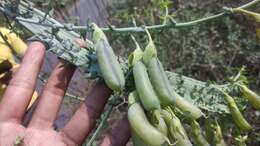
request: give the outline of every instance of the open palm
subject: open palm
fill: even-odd
[[[64,128],[59,131],[54,130],[53,125],[68,85],[75,70],[74,65],[69,65],[64,61],[59,61],[49,78],[40,96],[36,108],[28,125],[24,126],[22,123],[28,105],[31,99],[39,72],[42,64],[45,52],[45,46],[38,42],[32,42],[29,46],[24,58],[23,59],[21,65],[10,82],[0,103],[0,146],[12,146],[16,144],[27,146],[74,146],[81,145],[86,137],[91,131],[94,128],[96,119],[100,116],[106,102],[112,91],[104,84],[100,82],[95,83],[89,93],[89,94],[84,103],[82,103],[78,110]],[[129,129],[126,118],[123,118],[110,132],[106,134],[100,144],[103,146],[121,146],[125,145],[129,137]]]

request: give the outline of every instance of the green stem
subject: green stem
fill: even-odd
[[[99,124],[97,128],[90,139],[85,146],[91,146],[94,141],[99,134],[108,118],[112,112],[114,106],[112,103],[108,108],[103,115],[104,115],[104,116]]]
[[[147,29],[150,30],[161,30],[167,28],[177,28],[193,26],[201,23],[206,22],[217,19],[221,17],[227,16],[228,11],[225,11],[218,14],[203,18],[192,21],[179,23],[165,23],[157,25],[146,26]],[[58,25],[48,24],[38,23],[40,22],[29,19],[25,19],[20,17],[16,17],[15,19],[22,22],[32,23],[40,25],[47,27],[64,29],[77,30],[81,30],[92,31],[91,29],[86,26],[67,26],[62,24]],[[110,27],[102,28],[100,28],[104,31],[115,32],[129,32],[136,33],[140,32],[144,33],[146,31],[142,28],[144,27],[135,26],[133,27],[119,28],[113,27],[113,29],[109,28]],[[254,0],[241,6],[236,8],[240,8],[243,9],[248,8],[260,2],[260,0]],[[0,7],[0,10],[4,12],[5,12],[5,9],[2,7]],[[26,5],[26,3],[21,3],[24,5]]]
[[[167,24],[167,20],[169,16],[169,12],[168,7],[167,5],[165,8],[165,14],[163,22],[163,24]]]
[[[147,26],[145,27],[149,30],[155,30],[167,28],[177,28],[184,27],[193,26],[197,24],[199,24],[203,22],[207,22],[224,16],[227,16],[227,10],[226,12],[222,12],[218,14],[211,16],[203,18],[188,22],[179,23],[173,24],[175,23],[163,24],[157,25]],[[113,28],[113,30],[112,30],[108,28],[104,28],[101,30],[106,31],[123,32],[145,32],[145,30],[141,27],[130,27],[126,28]],[[260,2],[260,0],[254,0],[250,2],[237,8],[241,8],[243,9],[248,8]]]

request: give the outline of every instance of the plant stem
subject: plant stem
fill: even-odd
[[[94,141],[99,134],[102,129],[103,128],[105,123],[112,112],[114,105],[112,104],[110,104],[108,108],[103,114],[104,116],[99,124],[97,128],[90,139],[85,146],[91,146]]]
[[[207,17],[199,19],[193,21],[178,23],[174,24],[174,23],[163,24],[157,25],[147,26],[144,28],[147,28],[149,30],[159,30],[167,28],[178,28],[192,26],[199,24],[203,22],[206,22],[217,19],[221,17],[226,16],[227,12],[221,12],[221,13]],[[106,31],[123,32],[145,32],[145,29],[144,31],[143,27],[129,27],[125,28],[113,28],[112,30],[109,28],[104,28],[101,30]],[[248,8],[260,2],[260,0],[254,0],[250,2],[237,8],[239,8],[243,9]]]
[[[157,25],[146,26],[145,28],[146,28],[149,30],[160,30],[168,28],[175,28],[188,27],[196,25],[204,22],[208,22],[225,16],[229,16],[227,14],[228,11],[225,11],[218,14],[203,18],[187,22],[175,23],[165,23]],[[87,26],[73,26],[75,25],[68,26],[61,24],[59,25],[43,23],[39,23],[39,21],[37,21],[29,19],[25,19],[21,17],[16,17],[15,19],[19,21],[24,22],[31,23],[44,26],[47,27],[63,29],[76,30],[80,30],[93,31]],[[113,32],[119,32],[117,33],[124,32],[139,33],[139,32],[143,33],[146,31],[142,28],[144,27],[137,26],[133,26],[135,27],[117,28],[116,27],[110,28],[112,27],[100,28],[104,31]],[[260,2],[260,0],[254,0],[241,6],[236,8],[239,8],[243,9],[248,8]],[[1,11],[5,12],[5,9],[0,7],[0,9]],[[23,3],[21,4],[26,5],[26,3]]]

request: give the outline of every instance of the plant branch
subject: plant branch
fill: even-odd
[[[112,112],[115,105],[116,100],[118,97],[119,96],[115,96],[111,97],[113,98],[111,102],[112,103],[108,103],[108,108],[104,111],[103,116],[101,119],[100,123],[99,123],[97,128],[90,139],[86,144],[85,146],[91,146],[94,141],[101,131],[104,126],[105,123],[109,117]]]
[[[160,30],[170,28],[177,28],[188,27],[196,25],[202,23],[207,22],[226,16],[231,12],[227,10],[225,10],[225,11],[218,14],[195,20],[187,22],[174,23],[170,22],[157,25],[146,26],[146,27],[149,31],[152,30]],[[29,19],[25,19],[21,17],[16,17],[15,19],[18,21],[29,23],[31,23],[47,27],[63,29],[72,30],[81,30],[92,31],[92,29],[87,26],[76,26],[68,24],[62,24],[58,25],[42,23],[39,23],[39,21],[37,21]],[[127,32],[136,33],[140,32],[144,33],[145,31],[142,26],[135,26],[133,27],[120,28],[114,27],[110,28],[112,27],[100,28],[104,31],[111,32]],[[248,8],[260,2],[260,0],[254,0],[241,6],[236,8],[241,8],[243,9]],[[0,7],[0,10],[4,12],[5,12],[5,9],[2,7]],[[232,10],[231,7],[230,10]]]
[[[218,14],[203,18],[192,21],[179,23],[174,24],[174,23],[163,24],[157,25],[147,26],[145,27],[149,30],[155,30],[169,28],[178,28],[192,26],[205,22],[206,22],[217,19],[224,16],[228,16],[225,14],[228,14],[228,11],[225,11]],[[112,30],[108,28],[104,28],[101,30],[106,31],[125,32],[144,32],[146,31],[142,28],[144,27],[129,27],[127,28],[113,28],[113,30]],[[260,2],[260,0],[254,0],[250,2],[237,8],[241,8],[243,9],[248,8]]]

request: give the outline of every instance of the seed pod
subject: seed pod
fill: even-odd
[[[150,111],[157,109],[160,109],[160,103],[158,98],[154,90],[150,81],[148,75],[145,65],[140,61],[139,61],[135,63],[133,67],[133,72],[135,83],[136,89],[138,93],[143,106],[144,106],[145,110]]]
[[[183,98],[175,92],[172,88],[161,63],[158,58],[154,57],[152,58],[151,58],[147,66],[149,77],[154,88],[159,98],[162,105],[165,106],[173,105],[175,106],[182,111],[185,115],[186,116],[192,119],[196,119],[202,116],[203,114],[199,108],[194,105]]]
[[[140,139],[149,145],[161,145],[165,143],[169,142],[168,138],[158,130],[150,124],[144,112],[144,111],[139,103],[135,103],[131,105],[130,106],[128,110],[128,118],[130,125],[132,129]]]
[[[168,127],[171,138],[175,140],[176,142],[175,146],[192,146],[192,145],[186,133],[186,132],[177,116],[175,116],[173,112],[170,112],[166,110],[162,110],[162,112],[161,112],[166,123]]]
[[[143,141],[133,129],[131,129],[132,138],[134,145],[135,146],[151,146],[149,145]],[[139,103],[140,101],[138,94],[136,91],[133,91],[129,94],[128,99],[128,103],[130,107],[133,104]],[[165,126],[161,123],[163,122],[159,122],[158,126],[157,127],[158,130],[162,132],[162,134],[164,134],[163,129],[165,129]],[[168,134],[164,135],[167,136],[167,135]],[[167,131],[167,126],[166,129]]]
[[[239,128],[244,131],[248,131],[248,130],[252,129],[251,125],[247,122],[239,110],[233,98],[226,93],[224,92],[222,93],[225,95],[225,99],[228,104],[228,105],[230,112],[231,115],[234,121]]]
[[[218,124],[217,122],[216,125],[214,127],[214,137],[213,142],[214,140],[214,146],[227,146],[224,140],[222,133],[221,128]]]
[[[196,146],[210,146],[210,145],[205,138],[202,133],[199,123],[198,123],[194,120],[193,122],[192,120],[191,126],[192,130],[191,128],[191,134],[193,141],[194,142]]]
[[[161,117],[160,117],[158,122],[155,124],[154,125],[158,130],[166,136],[168,135],[168,129],[166,124],[163,118]]]
[[[156,111],[153,113],[151,114],[155,114],[150,117],[148,117],[148,118],[154,127],[158,129],[158,130],[166,136],[168,136],[168,128],[161,114],[161,111],[160,110]],[[159,113],[154,113],[157,112]]]
[[[260,110],[260,96],[258,95],[254,92],[244,85],[240,85],[240,87],[242,90],[244,96],[252,105],[252,106],[258,110]]]
[[[120,91],[124,88],[125,82],[125,80],[124,75],[116,56],[115,55],[104,33],[103,32],[97,25],[93,24],[94,29],[93,36],[93,40],[95,44],[96,51],[97,57],[98,62],[100,67],[101,73],[105,81],[109,88],[115,91]]]
[[[142,140],[133,130],[131,130],[131,134],[132,140],[134,146],[150,146]]]

